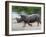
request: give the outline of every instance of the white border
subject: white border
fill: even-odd
[[[44,16],[44,12],[43,14],[44,10],[44,6],[43,8],[44,5],[38,4],[31,4],[19,3],[9,3],[9,34],[20,34],[31,33],[39,33],[43,32],[44,28],[44,17],[43,19]],[[11,26],[12,26],[11,21],[12,21],[11,18],[12,6],[27,6],[32,7],[30,6],[35,7],[41,7],[41,19],[42,17],[41,21],[42,25],[41,23],[41,30],[29,31],[12,31]]]

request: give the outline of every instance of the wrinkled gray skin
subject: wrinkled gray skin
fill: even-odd
[[[41,19],[39,14],[33,14],[29,16],[23,15],[19,15],[22,17],[20,18],[16,18],[17,22],[19,23],[23,21],[24,21],[24,26],[23,27],[27,26],[26,25],[26,23],[31,26],[33,25],[29,23],[37,22],[39,27],[39,22],[41,25]]]

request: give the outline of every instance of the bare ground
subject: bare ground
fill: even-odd
[[[25,25],[27,26],[23,27],[24,23],[23,22],[19,23],[14,22],[17,20],[13,20],[12,23],[12,31],[17,31],[28,30],[39,30],[41,26],[41,25],[40,23],[38,27],[37,24],[37,22],[32,23],[32,27],[27,24]]]

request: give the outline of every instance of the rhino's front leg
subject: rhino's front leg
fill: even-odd
[[[29,26],[32,26],[32,24],[28,23]]]
[[[23,27],[26,27],[26,23],[24,23]]]

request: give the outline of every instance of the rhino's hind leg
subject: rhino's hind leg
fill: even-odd
[[[37,22],[37,26],[39,26],[39,22]]]

